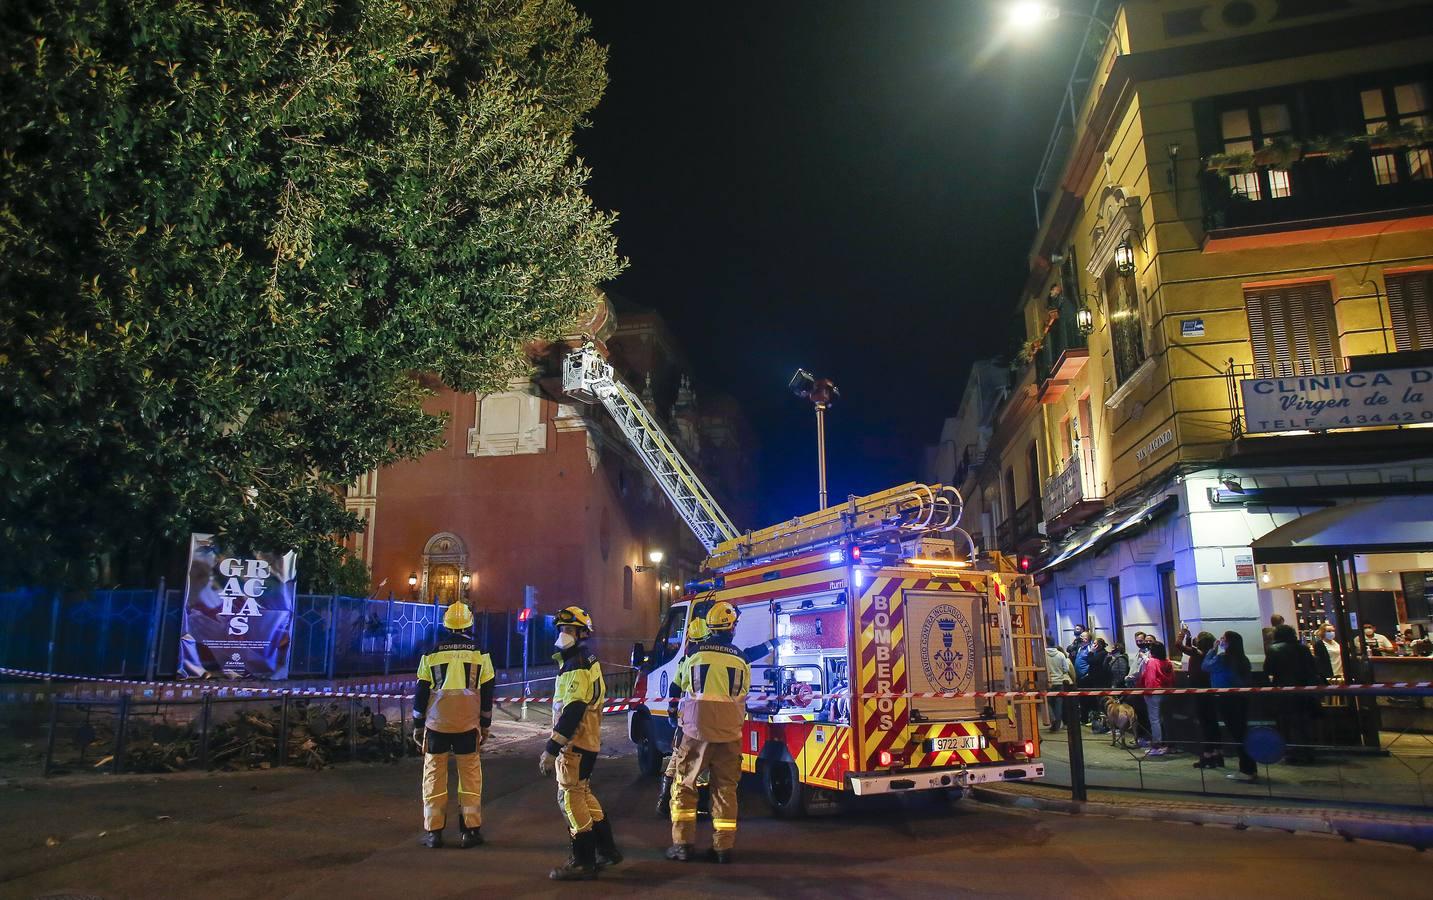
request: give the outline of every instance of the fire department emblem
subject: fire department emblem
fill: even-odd
[[[939,690],[958,691],[969,689],[973,678],[975,661],[970,651],[974,644],[973,635],[970,623],[960,610],[948,604],[940,604],[930,611],[923,625],[921,635],[921,658],[925,676],[928,682]]]

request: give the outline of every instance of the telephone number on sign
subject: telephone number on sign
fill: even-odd
[[[1433,421],[1433,410],[1425,410],[1417,413],[1411,412],[1346,416],[1341,417],[1336,421],[1341,425],[1394,424],[1423,421]]]

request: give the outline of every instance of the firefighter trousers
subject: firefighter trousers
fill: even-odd
[[[481,827],[482,770],[478,745],[478,732],[451,734],[428,730],[425,734],[425,740],[422,779],[424,829],[430,831],[441,830],[445,827],[448,795],[449,759],[456,761],[458,776],[457,794],[461,812],[461,828],[472,829]]]
[[[669,757],[664,774],[665,777],[675,780],[677,776],[677,766],[680,747],[684,737],[684,734],[679,727],[674,732],[672,751]]]
[[[563,748],[557,758],[555,768],[559,805],[567,821],[569,832],[573,836],[590,831],[595,823],[603,820],[605,815],[591,788],[590,780],[598,755],[597,751],[574,748],[569,745]]]
[[[734,846],[737,824],[737,802],[738,784],[741,772],[741,741],[713,742],[698,740],[686,736],[677,751],[677,775],[671,798],[672,840],[674,844],[695,844],[698,797],[697,782],[704,770],[710,772],[709,790],[711,799],[713,830],[713,849],[728,850]]]

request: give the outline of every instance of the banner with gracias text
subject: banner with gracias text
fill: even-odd
[[[180,640],[179,675],[184,678],[284,679],[288,676],[296,585],[296,552],[281,555],[268,552],[237,553],[221,546],[212,535],[192,534]]]

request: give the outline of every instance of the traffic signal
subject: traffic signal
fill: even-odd
[[[529,622],[533,616],[535,610],[531,607],[524,607],[519,613],[517,627],[518,632],[524,634],[527,632]]]

